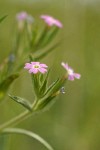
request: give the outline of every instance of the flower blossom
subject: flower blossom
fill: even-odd
[[[24,12],[21,12],[16,15],[16,19],[19,21],[23,21],[26,20],[26,19],[28,15],[27,13],[23,11]]]
[[[49,26],[53,26],[54,25],[60,28],[64,27],[63,26],[62,23],[58,20],[50,16],[46,15],[41,15],[40,18],[44,20],[47,24]]]
[[[26,12],[23,11],[23,12],[18,13],[16,16],[17,21],[27,21],[29,23],[33,23],[34,19],[33,17]]]
[[[68,76],[68,80],[69,80],[73,81],[75,78],[80,79],[81,75],[78,73],[74,73],[74,71],[70,66],[69,67],[67,63],[62,62],[61,65],[67,70]]]
[[[30,63],[26,63],[24,68],[30,71],[28,72],[30,73],[37,74],[39,72],[43,74],[47,72],[47,67],[49,67],[45,64],[41,64],[40,62],[32,62]]]

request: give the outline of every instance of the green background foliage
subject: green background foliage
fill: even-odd
[[[8,15],[8,17],[1,23],[0,28],[0,63],[10,52],[14,34],[15,16],[16,13],[24,10],[33,15],[36,21],[37,20],[42,29],[42,22],[38,19],[41,14],[49,14],[62,21],[64,26],[60,31],[56,40],[62,38],[63,40],[62,44],[55,51],[48,55],[48,57],[40,61],[48,64],[48,66],[52,67],[51,76],[51,81],[57,77],[65,71],[60,64],[62,61],[66,61],[78,72],[82,74],[81,80],[75,80],[75,82],[68,82],[65,88],[66,89],[66,93],[59,96],[56,102],[50,110],[39,115],[33,116],[16,126],[19,127],[23,127],[41,135],[45,139],[57,150],[100,150],[100,88],[100,79],[99,75],[100,71],[100,4],[99,0],[58,0],[4,0],[0,0],[0,16]],[[10,93],[24,97],[32,102],[34,100],[31,81],[30,77],[23,68],[20,78],[16,80],[10,88],[9,93]],[[7,142],[6,142],[9,147],[7,150],[22,150],[20,149],[29,150],[46,150],[39,142],[24,136],[20,135],[10,135]],[[24,111],[24,109],[6,96],[5,100],[0,105],[0,124]]]

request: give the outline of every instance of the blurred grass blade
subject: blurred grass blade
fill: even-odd
[[[5,91],[7,90],[5,89],[9,89],[8,88],[13,81],[20,76],[18,75],[20,74],[13,74],[7,77],[7,78],[0,83],[0,91],[1,89]]]
[[[14,128],[7,128],[3,130],[3,133],[10,133],[19,134],[23,134],[30,137],[35,139],[45,146],[48,150],[54,150],[44,139],[35,133],[32,132],[24,129]],[[1,150],[1,149],[0,148],[0,150]]]
[[[54,27],[52,30],[48,31],[48,32],[45,38],[44,39],[44,40],[41,46],[42,48],[46,46],[51,43],[54,38],[59,30],[59,28],[58,27]]]
[[[40,46],[41,48],[41,45],[46,35],[48,30],[47,26],[45,26],[37,41],[35,46],[35,50],[37,50]]]
[[[59,42],[57,43],[51,47],[47,49],[43,52],[39,54],[37,55],[39,56],[34,56],[34,60],[36,61],[42,59],[43,58],[55,49],[56,49],[57,46],[61,44],[61,42]]]
[[[0,135],[0,150],[6,150],[7,148],[8,140],[8,136],[6,135],[7,136],[3,135]]]
[[[11,95],[9,94],[8,96],[13,100],[16,102],[20,104],[30,111],[32,111],[32,107],[29,101],[26,100],[20,97]]]
[[[0,23],[8,16],[6,15],[2,17],[0,17]]]
[[[3,99],[6,94],[5,94],[7,91],[12,82],[19,77],[19,74],[13,74],[9,76],[4,80],[0,83],[0,100]]]

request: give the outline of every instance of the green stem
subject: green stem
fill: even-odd
[[[31,115],[30,111],[26,111],[22,113],[16,117],[5,123],[1,125],[0,126],[0,132],[4,129],[10,126],[13,126],[19,123]]]
[[[24,129],[14,128],[7,128],[3,130],[2,133],[5,134],[19,134],[26,135],[27,136],[35,139],[45,146],[48,150],[54,150],[48,142],[46,141],[41,137],[35,133]]]

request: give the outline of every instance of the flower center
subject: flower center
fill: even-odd
[[[68,74],[72,75],[73,74],[73,70],[72,69],[68,69]]]
[[[40,66],[38,65],[33,65],[33,68],[40,68]]]

